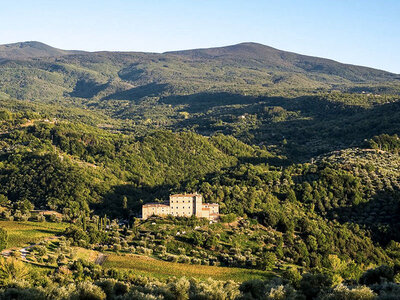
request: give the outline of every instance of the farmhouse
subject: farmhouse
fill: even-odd
[[[194,215],[195,216],[201,218],[206,218],[210,220],[214,220],[218,219],[219,215],[219,205],[214,203],[202,203],[202,195],[196,193],[194,194],[180,194],[170,195],[168,203],[162,204],[158,203],[154,203],[144,204],[142,207],[142,218],[145,219],[153,215],[160,216],[166,216],[168,215],[190,217]]]

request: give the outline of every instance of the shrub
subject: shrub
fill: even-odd
[[[220,221],[223,223],[230,223],[236,220],[237,218],[237,216],[235,214],[231,213],[226,215],[221,215],[220,217]]]
[[[332,292],[320,298],[323,300],[351,299],[354,300],[369,300],[376,299],[376,294],[369,288],[365,286],[357,287],[350,289],[347,287],[343,285],[338,285]]]
[[[106,295],[103,290],[99,287],[89,282],[82,282],[77,284],[76,291],[71,295],[70,299],[83,299],[98,300],[102,300],[106,299]]]
[[[62,222],[62,217],[59,216],[55,214],[51,214],[50,216],[50,220],[51,222],[60,223]]]
[[[36,217],[36,221],[39,222],[45,222],[46,220],[45,216],[42,214],[38,214]]]
[[[362,284],[369,285],[377,283],[388,282],[393,282],[394,278],[394,274],[393,269],[388,266],[383,265],[373,269],[367,271],[360,277],[359,282]]]

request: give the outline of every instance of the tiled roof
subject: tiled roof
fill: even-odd
[[[199,194],[172,194],[174,195],[170,195],[170,197],[189,197],[202,196]]]

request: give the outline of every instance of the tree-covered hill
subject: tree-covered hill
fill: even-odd
[[[74,52],[59,50],[37,42],[27,42],[1,46],[0,57],[5,57],[0,66],[0,90],[19,99],[38,99],[42,100],[80,98],[96,100],[122,100],[137,101],[146,96],[184,95],[202,92],[221,91],[257,95],[308,92],[318,89],[348,89],[363,83],[368,86],[398,84],[399,80],[398,75],[383,71],[362,67],[342,64],[329,60],[290,53],[255,43],[245,43],[227,47],[171,52],[161,54],[126,52]],[[22,57],[25,60],[14,60]]]
[[[11,202],[26,199],[41,207],[70,207],[87,209],[90,204],[108,202],[110,211],[114,206],[118,211],[122,196],[128,196],[134,208],[133,214],[139,214],[139,200],[151,201],[159,196],[166,197],[172,187],[177,187],[183,182],[201,177],[238,164],[242,161],[268,160],[273,156],[264,150],[246,145],[232,137],[217,135],[210,139],[191,132],[173,133],[169,131],[157,131],[140,138],[136,138],[118,133],[112,133],[83,124],[66,122],[54,122],[47,120],[29,121],[4,110],[0,116],[4,119],[0,124],[1,182],[1,191]]]
[[[322,58],[307,56],[280,50],[260,44],[254,43],[243,43],[225,47],[201,49],[167,52],[167,54],[173,54],[181,57],[185,57],[194,61],[204,62],[216,60],[217,61],[223,61],[227,64],[245,66],[254,69],[258,69],[268,71],[273,71],[303,73],[308,73],[309,78],[314,74],[315,78],[323,79],[322,75],[328,75],[326,78],[337,76],[337,80],[340,78],[353,82],[380,81],[385,81],[392,80],[400,76],[393,74],[387,72],[359,66],[342,64],[335,61]]]
[[[40,42],[34,41],[28,41],[26,42],[22,42],[10,44],[0,45],[0,59],[26,59],[44,57],[48,57],[61,56],[71,54],[84,52],[83,51],[63,50],[52,47]]]
[[[260,260],[263,254],[256,249],[270,249],[282,263],[296,265],[306,269],[329,267],[328,256],[334,254],[351,266],[349,278],[356,276],[369,265],[391,263],[397,259],[398,249],[394,248],[387,252],[385,248],[390,240],[397,242],[399,238],[391,226],[397,226],[398,210],[393,210],[389,218],[383,215],[376,225],[368,223],[368,219],[356,218],[357,213],[340,213],[340,209],[358,208],[367,203],[373,204],[375,197],[386,189],[377,187],[378,183],[396,189],[399,175],[395,165],[386,166],[385,157],[381,158],[375,169],[359,158],[356,171],[335,157],[317,159],[314,164],[303,164],[291,165],[284,162],[286,157],[278,157],[258,147],[246,145],[233,137],[219,134],[207,138],[191,132],[156,131],[139,138],[107,131],[79,123],[42,120],[36,115],[37,120],[23,121],[22,116],[3,110],[0,150],[0,198],[2,205],[16,207],[31,203],[37,208],[57,210],[72,219],[79,218],[93,210],[96,214],[107,215],[132,221],[132,217],[140,215],[140,206],[147,201],[164,201],[170,193],[199,191],[207,202],[219,202],[222,214],[252,220],[254,235],[237,237],[238,241],[234,243],[226,236],[227,241],[221,241],[222,249],[212,247],[212,253],[224,262],[224,253],[229,253],[231,247],[238,247],[239,253],[252,252],[256,261]],[[375,238],[381,229],[380,224],[388,227],[391,233],[380,239]],[[188,248],[192,240],[182,235],[178,240],[181,245]],[[379,181],[379,174],[391,174],[391,184],[385,181]],[[398,198],[390,198],[379,208],[384,210]],[[223,227],[218,227],[219,235],[223,236],[227,233]],[[371,214],[376,211],[377,205],[371,205]],[[241,266],[239,261],[232,261],[233,265]],[[379,170],[377,176],[372,170]],[[345,159],[352,158],[350,153]],[[375,184],[368,184],[371,179]]]

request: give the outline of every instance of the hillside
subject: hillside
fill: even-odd
[[[236,45],[214,48],[166,52],[166,54],[171,54],[197,61],[205,62],[208,61],[223,61],[227,64],[236,64],[242,66],[268,71],[304,73],[310,78],[317,75],[329,75],[330,77],[337,76],[336,80],[340,79],[355,82],[378,81],[384,81],[400,79],[399,75],[394,74],[387,72],[370,68],[344,64],[331,60],[317,57],[313,57],[280,50],[260,44],[254,43],[242,43]]]
[[[139,101],[146,97],[161,97],[171,95],[187,95],[204,92],[224,92],[257,95],[269,95],[296,94],[320,90],[380,87],[389,91],[399,85],[399,76],[388,72],[362,67],[342,64],[330,60],[291,53],[254,43],[245,43],[227,47],[170,52],[162,54],[129,52],[74,52],[56,49],[37,42],[26,42],[0,46],[0,57],[7,57],[0,65],[0,90],[10,96],[20,99],[50,100],[55,98],[66,101],[76,98],[84,99],[94,105],[99,105],[100,100],[108,102],[117,101]],[[25,59],[20,61],[12,59]]]
[[[66,55],[80,53],[84,51],[63,50],[52,47],[40,42],[34,41],[29,41],[25,42],[21,42],[17,43],[0,45],[0,59],[25,59],[45,57],[53,57]]]
[[[234,136],[243,142],[263,146],[279,155],[284,155],[292,161],[306,161],[317,155],[331,151],[361,145],[364,140],[383,133],[394,134],[398,132],[398,105],[400,86],[398,75],[374,69],[343,64],[330,60],[291,53],[254,43],[245,43],[226,47],[168,52],[163,54],[131,52],[64,52],[36,42],[17,45],[4,45],[10,54],[14,49],[28,51],[25,59],[5,59],[0,62],[0,104],[12,111],[35,111],[50,118],[72,120],[142,137],[155,130],[164,129],[175,131],[190,130],[205,136],[221,133]],[[29,51],[38,50],[44,57],[29,58]],[[350,123],[353,129],[348,130]]]

